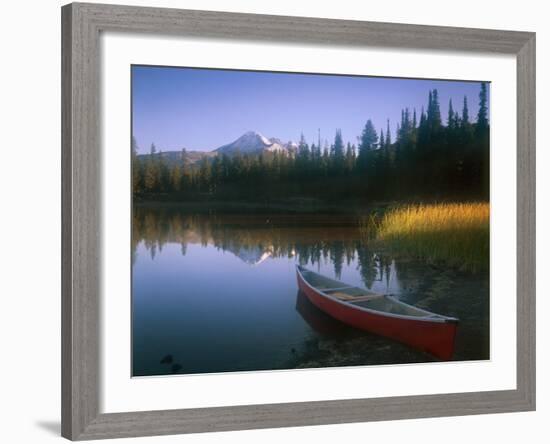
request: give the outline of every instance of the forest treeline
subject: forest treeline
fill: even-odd
[[[263,152],[259,154],[244,154],[205,156],[195,163],[190,163],[184,149],[178,162],[168,162],[152,145],[150,155],[138,157],[136,140],[132,140],[133,162],[132,182],[134,197],[145,200],[162,198],[170,200],[187,201],[198,199],[227,200],[260,200],[265,201],[289,198],[310,198],[331,201],[366,200],[471,199],[489,199],[489,140],[488,99],[487,84],[481,83],[476,119],[472,122],[466,96],[459,111],[455,109],[451,100],[445,122],[441,114],[438,90],[429,90],[427,106],[420,111],[404,109],[392,140],[389,119],[386,126],[378,131],[369,118],[357,140],[357,144],[344,144],[341,131],[337,129],[332,144],[310,143],[302,136],[295,152]]]

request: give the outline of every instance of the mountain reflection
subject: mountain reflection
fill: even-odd
[[[229,252],[251,266],[257,266],[270,258],[295,258],[300,264],[314,268],[322,263],[331,263],[336,277],[340,278],[344,266],[356,261],[363,281],[370,289],[375,281],[384,282],[388,288],[394,262],[389,255],[370,249],[368,244],[361,239],[356,217],[348,215],[278,215],[252,214],[244,215],[222,214],[190,214],[172,209],[168,207],[161,210],[138,207],[134,209],[132,229],[132,251],[134,261],[139,242],[143,244],[153,260],[166,244],[180,244],[181,254],[185,255],[189,244],[206,246],[210,245],[224,252]]]

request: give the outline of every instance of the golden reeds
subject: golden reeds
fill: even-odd
[[[442,261],[450,265],[474,271],[488,268],[489,260],[489,203],[447,203],[445,204],[424,204],[404,206],[390,210],[383,215],[381,219],[376,221],[375,240],[386,244],[397,253],[402,253],[423,258],[429,261],[436,262]],[[372,226],[372,219],[368,225]]]

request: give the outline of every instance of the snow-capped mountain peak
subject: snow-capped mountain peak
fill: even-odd
[[[222,154],[234,154],[239,151],[242,154],[258,154],[264,151],[284,151],[288,150],[292,143],[284,144],[278,139],[274,138],[268,139],[260,133],[253,131],[248,131],[231,143],[224,145],[216,149],[215,152]]]

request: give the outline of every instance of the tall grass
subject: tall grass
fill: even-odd
[[[452,203],[448,204],[412,205],[389,210],[378,221],[371,220],[370,225],[375,222],[376,226],[374,239],[387,245],[397,254],[404,254],[423,258],[431,262],[444,262],[449,265],[473,271],[487,269],[489,264],[489,203]]]

